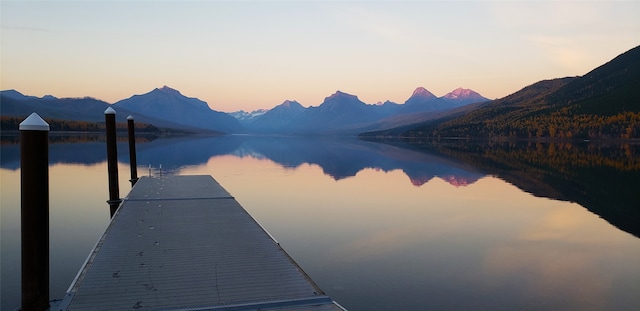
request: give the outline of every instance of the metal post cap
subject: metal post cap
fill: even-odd
[[[134,117],[131,115],[130,114],[127,118],[127,120],[134,120]]]
[[[19,130],[28,130],[45,131],[49,131],[50,129],[49,124],[42,119],[38,114],[34,112],[22,122],[19,125]]]
[[[110,114],[116,114],[116,112],[112,107],[108,107],[104,112],[105,115]]]

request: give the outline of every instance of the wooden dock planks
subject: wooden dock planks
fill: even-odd
[[[326,296],[259,224],[246,212],[233,197],[210,176],[167,176],[159,178],[144,177],[140,179],[114,215],[111,223],[92,252],[62,301],[53,310],[313,310],[343,310]]]

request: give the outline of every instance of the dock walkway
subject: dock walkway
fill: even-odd
[[[343,310],[314,283],[280,246],[242,207],[233,197],[210,176],[186,176],[143,177],[136,184],[117,210],[111,222],[62,300],[52,310]]]

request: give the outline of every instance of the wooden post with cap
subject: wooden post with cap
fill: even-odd
[[[138,180],[137,173],[137,166],[136,151],[135,136],[135,132],[134,117],[130,115],[127,117],[128,129],[129,152],[130,164],[130,168],[131,178],[130,180],[132,188]]]
[[[21,296],[22,310],[26,311],[35,310],[45,310],[49,308],[49,201],[48,146],[49,126],[35,111],[19,125],[20,137],[21,195]]]
[[[117,149],[116,128],[116,111],[110,107],[105,110],[106,135],[107,153],[108,179],[109,189],[109,199],[107,202],[110,206],[110,214],[112,218],[121,201],[119,194],[118,171]]]

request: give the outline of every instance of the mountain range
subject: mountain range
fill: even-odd
[[[298,102],[288,100],[245,124],[248,130],[252,132],[282,133],[295,134],[356,134],[372,127],[379,125],[383,120],[398,119],[405,120],[414,117],[418,114],[433,113],[450,110],[476,102],[485,102],[489,100],[472,90],[459,88],[439,98],[434,95],[423,87],[418,87],[404,104],[398,104],[390,101],[374,104],[367,104],[359,100],[357,96],[338,91],[324,99],[323,103],[316,107],[305,108]]]
[[[115,108],[121,121],[130,114],[138,120],[160,127],[191,131],[234,134],[247,133],[301,135],[348,135],[426,138],[452,137],[463,138],[618,138],[627,139],[640,137],[640,98],[636,95],[640,86],[640,46],[628,51],[581,77],[570,77],[546,80],[535,83],[501,99],[489,100],[472,90],[459,88],[441,97],[436,96],[423,87],[418,87],[403,104],[387,101],[383,103],[367,104],[354,95],[339,91],[325,98],[319,106],[304,107],[296,101],[287,100],[271,109],[251,112],[240,111],[229,114],[213,110],[203,101],[185,96],[178,91],[166,86],[110,104],[94,98],[58,98],[48,95],[41,98],[24,95],[14,90],[0,91],[0,110],[3,116],[26,116],[35,111],[45,118],[102,122],[104,110],[110,106]]]
[[[165,86],[141,95],[135,95],[127,99],[121,100],[113,104],[115,109],[125,109],[134,112],[135,114],[142,115],[162,120],[168,120],[182,127],[189,127],[211,131],[215,131],[227,133],[235,133],[242,132],[243,128],[239,121],[233,117],[225,113],[212,110],[207,103],[196,98],[190,98],[183,95],[178,91],[169,87]]]
[[[594,139],[640,139],[640,97],[637,92],[640,88],[640,46],[628,51],[581,77],[569,77],[539,81],[506,97],[456,111],[414,124],[389,128],[381,131],[376,130],[361,134],[361,136],[377,137],[384,136],[422,138],[454,137],[459,138],[511,138]]]
[[[319,106],[304,107],[298,102],[288,100],[269,110],[264,109],[251,112],[239,111],[227,114],[210,109],[206,102],[182,95],[178,90],[165,86],[143,94],[118,101],[111,105],[105,102],[91,97],[79,98],[58,98],[48,95],[41,98],[24,95],[14,89],[0,92],[0,105],[3,116],[26,116],[35,111],[39,113],[43,118],[99,122],[103,119],[103,111],[110,106],[118,112],[118,119],[123,122],[127,115],[133,115],[135,119],[160,127],[178,129],[196,132],[215,132],[231,134],[245,133],[296,134],[356,134],[365,129],[369,129],[371,124],[392,117],[403,116],[407,117],[420,113],[442,111],[466,105],[471,102],[488,100],[472,90],[460,88],[439,98],[422,87],[417,88],[409,99],[403,104],[398,104],[388,101],[382,105],[366,104],[359,100],[357,96],[338,91],[325,99]]]

